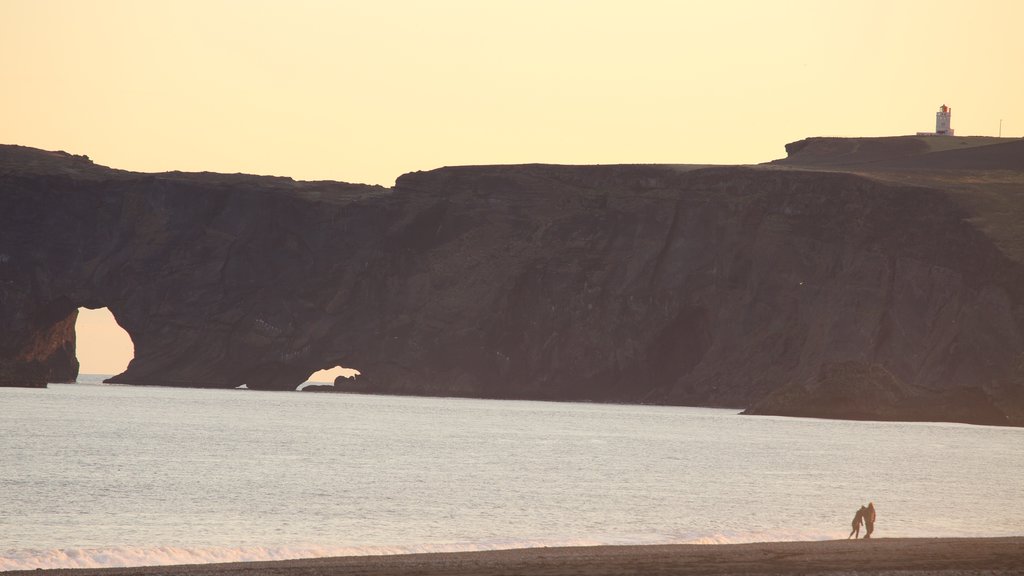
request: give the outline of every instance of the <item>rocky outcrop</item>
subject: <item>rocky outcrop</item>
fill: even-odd
[[[7,146],[0,154],[0,207],[0,377],[38,381],[42,362],[63,364],[56,345],[73,339],[73,315],[78,307],[108,307],[134,340],[135,359],[115,381],[137,384],[294,389],[316,370],[341,364],[363,373],[346,387],[388,393],[750,407],[750,412],[856,418],[941,419],[1022,425],[1023,270],[968,220],[971,215],[943,190],[892,183],[854,174],[765,167],[592,166],[582,167],[534,165],[448,168],[404,175],[391,188],[218,174],[136,174],[105,169],[80,158]]]
[[[773,391],[754,408],[747,410],[747,414],[779,414],[793,416],[857,420],[942,421],[1005,425],[1019,422],[1019,413],[1012,413],[1013,406],[1019,406],[1022,399],[1018,388],[994,392],[986,386],[955,386],[948,388],[932,388],[910,385],[892,373],[883,365],[854,361],[822,364],[817,375],[804,381],[793,381]]]

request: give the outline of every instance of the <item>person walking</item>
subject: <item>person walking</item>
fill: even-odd
[[[852,522],[852,530],[848,538],[848,539],[852,538],[857,539],[859,535],[860,528],[864,521],[864,519],[867,509],[862,505],[857,511]]]
[[[876,513],[873,502],[869,502],[864,515],[864,521],[866,529],[866,533],[864,537],[866,539],[870,538],[874,530],[874,526],[876,519]]]

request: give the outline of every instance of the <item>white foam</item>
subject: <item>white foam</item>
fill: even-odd
[[[0,556],[0,571],[71,568],[101,568],[267,561],[310,558],[474,551],[573,546],[679,544],[699,544],[710,545],[790,540],[825,540],[843,538],[845,534],[836,533],[822,534],[786,532],[772,534],[731,532],[710,534],[641,534],[606,537],[521,539],[496,539],[474,542],[381,546],[331,546],[307,545],[272,547],[251,546],[247,547],[200,547],[196,548],[165,546],[157,547],[107,547],[9,551]]]

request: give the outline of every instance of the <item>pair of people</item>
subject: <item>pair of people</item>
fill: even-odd
[[[856,513],[852,523],[852,530],[848,538],[858,538],[861,525],[865,524],[866,532],[864,538],[866,539],[870,538],[873,531],[876,518],[876,514],[873,502],[869,502],[868,507],[861,506]]]

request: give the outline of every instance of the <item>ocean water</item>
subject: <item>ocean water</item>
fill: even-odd
[[[856,507],[873,500],[879,513],[875,536],[1000,536],[1024,534],[1024,430],[939,423],[887,423],[742,416],[731,410],[668,407],[136,387],[91,384],[57,385],[44,390],[0,388],[0,570],[64,567],[121,566],[589,544],[715,543],[846,538]]]

